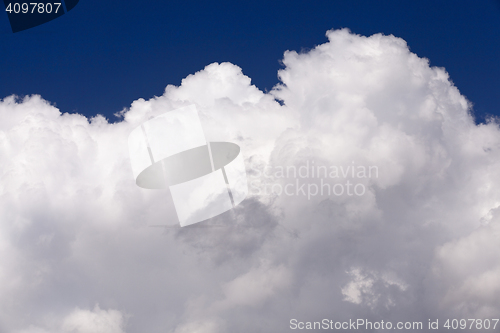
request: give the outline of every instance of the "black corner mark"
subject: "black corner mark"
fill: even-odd
[[[66,6],[66,10],[68,11],[72,9],[78,4],[79,0],[54,0],[50,1],[30,0],[4,0],[5,8],[13,33],[32,28],[50,21],[65,14],[64,5]]]

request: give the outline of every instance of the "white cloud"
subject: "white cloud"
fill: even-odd
[[[499,297],[500,291],[500,219],[499,208],[495,208],[491,214],[491,221],[486,225],[481,226],[466,236],[453,240],[442,245],[437,250],[435,269],[435,274],[442,279],[442,283],[446,285],[444,295],[441,302],[443,306],[454,311],[460,312],[465,315],[494,316],[500,305]]]
[[[237,305],[259,306],[267,299],[274,296],[279,292],[289,287],[290,283],[290,277],[284,266],[280,266],[274,267],[268,263],[263,263],[261,266],[238,277],[226,284],[223,288],[227,303],[232,306]]]
[[[374,279],[367,276],[362,275],[359,269],[352,269],[349,273],[354,279],[341,289],[342,293],[344,296],[344,300],[351,302],[355,304],[361,304],[363,300],[363,294],[369,296],[370,300],[368,300],[368,303],[372,303],[376,301],[376,297],[371,290],[374,283]]]
[[[122,328],[124,324],[124,320],[123,316],[119,311],[113,310],[101,310],[97,305],[93,311],[84,310],[78,309],[65,318],[62,325],[62,330],[65,332],[92,333],[123,333]]]
[[[367,305],[372,308],[372,309],[381,304],[388,308],[396,305],[391,296],[390,287],[397,287],[391,292],[399,292],[407,290],[407,285],[398,279],[393,273],[386,274],[382,274],[375,272],[364,272],[359,268],[353,268],[347,272],[352,277],[351,281],[342,288],[341,291],[344,297],[344,300],[355,304],[362,304]]]
[[[8,96],[0,104],[0,332],[78,331],[135,332],[224,332],[287,331],[290,318],[308,321],[330,318],[340,321],[359,318],[396,321],[473,316],[485,318],[499,312],[498,208],[500,204],[500,130],[495,121],[477,126],[470,114],[470,104],[450,81],[444,69],[429,66],[428,61],[411,53],[403,39],[380,35],[364,37],[340,30],[327,32],[329,41],[305,53],[286,52],[283,61],[285,68],[278,73],[283,83],[269,93],[262,93],[234,64],[212,64],[183,80],[181,87],[167,86],[164,95],[148,100],[139,99],[121,113],[123,120],[110,125],[101,115],[90,119],[74,114],[64,114],[37,95],[18,100]],[[250,179],[258,187],[319,183],[319,178],[267,178],[262,171],[270,167],[333,166],[377,166],[378,177],[348,178],[365,186],[365,195],[281,195],[254,193],[238,207],[204,224],[224,224],[224,227],[148,229],[147,225],[178,223],[168,191],[144,190],[135,186],[128,157],[127,136],[132,129],[153,116],[193,103],[197,106],[207,138],[212,141],[228,141],[240,144]],[[323,178],[328,185],[342,184],[346,178]],[[85,310],[97,303],[104,309]]]
[[[57,327],[52,327],[49,329],[38,327],[32,325],[27,329],[23,329],[17,333],[44,333],[48,332],[67,333],[123,333],[123,327],[125,323],[125,319],[122,313],[116,310],[102,310],[97,304],[93,310],[85,310],[77,308],[69,314],[59,323],[57,323]]]

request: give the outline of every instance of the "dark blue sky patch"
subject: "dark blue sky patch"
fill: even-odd
[[[309,49],[326,42],[325,32],[329,29],[347,27],[355,33],[368,36],[377,33],[392,34],[406,40],[411,50],[419,56],[429,58],[432,66],[445,67],[461,93],[474,103],[474,111],[479,121],[489,114],[500,115],[500,63],[500,11],[497,1],[470,2],[428,1],[409,2],[393,1],[261,1],[243,2],[237,1],[209,2],[187,1],[104,1],[88,0],[79,3],[77,9],[57,19],[15,34],[9,30],[7,12],[0,21],[0,97],[11,95],[41,94],[44,98],[54,103],[64,112],[76,112],[89,116],[100,113],[115,121],[113,114],[137,99],[161,95],[168,84],[179,85],[183,78],[200,70],[210,63],[229,61],[239,66],[258,88],[269,91],[278,81],[277,74],[284,51]],[[66,0],[67,11],[77,2]]]

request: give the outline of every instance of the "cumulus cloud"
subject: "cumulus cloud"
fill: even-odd
[[[84,310],[77,308],[63,319],[59,327],[52,327],[50,331],[43,328],[31,326],[27,329],[17,332],[22,333],[41,333],[50,332],[73,333],[123,333],[124,317],[119,311],[113,310],[101,310],[97,304],[93,310]]]
[[[477,125],[471,115],[471,104],[458,91],[443,68],[430,67],[429,61],[411,53],[403,39],[379,34],[364,38],[345,29],[327,32],[328,41],[306,52],[285,51],[279,84],[269,93],[261,92],[239,68],[231,63],[213,64],[183,80],[181,86],[167,86],[163,95],[149,100],[138,99],[117,115],[122,120],[111,124],[100,115],[89,119],[77,114],[64,114],[40,96],[6,97],[0,102],[0,332],[222,332],[289,331],[291,318],[303,321],[366,319],[374,321],[423,321],[451,318],[492,318],[500,312],[499,210],[500,204],[500,133],[497,120]],[[131,130],[152,117],[193,103],[197,106],[207,140],[236,142],[241,147],[247,169],[250,196],[238,207],[199,225],[180,229],[169,190],[144,190],[135,185],[128,156],[127,137]]]

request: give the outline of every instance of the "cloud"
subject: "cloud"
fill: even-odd
[[[238,277],[226,284],[223,288],[225,296],[225,301],[233,305],[237,305],[258,306],[267,299],[274,296],[280,289],[285,289],[289,286],[290,280],[289,273],[284,266],[273,267],[268,264],[264,263],[256,269]]]
[[[213,64],[183,80],[181,86],[167,86],[163,95],[149,100],[138,99],[118,115],[122,120],[111,124],[100,115],[89,119],[77,114],[64,114],[40,96],[6,97],[0,103],[0,332],[99,332],[222,332],[289,331],[289,320],[320,321],[325,318],[340,321],[362,318],[374,321],[422,321],[451,318],[491,318],[500,311],[498,209],[500,205],[500,131],[496,119],[477,125],[471,115],[471,105],[458,91],[443,68],[431,67],[428,60],[411,53],[403,39],[379,34],[364,38],[345,29],[327,32],[328,41],[306,52],[285,51],[279,84],[270,93],[261,92],[239,68],[231,63]],[[200,225],[180,229],[168,190],[144,190],[135,185],[128,156],[127,137],[132,129],[154,116],[195,103],[208,141],[233,141],[241,147],[248,174],[250,195],[240,206]],[[147,227],[155,225],[169,225],[165,228]]]
[[[438,246],[434,274],[442,278],[442,283],[447,286],[441,301],[443,306],[453,311],[460,311],[469,315],[494,316],[499,306],[499,302],[497,297],[500,292],[500,283],[498,278],[500,273],[500,251],[498,240],[500,236],[500,221],[499,208],[495,208],[490,213],[484,224],[466,236],[448,242],[439,247]]]
[[[84,310],[77,308],[63,319],[58,328],[53,328],[49,331],[39,327],[30,326],[28,329],[20,331],[18,333],[41,333],[50,332],[73,333],[123,333],[123,328],[125,320],[123,315],[119,311],[113,310],[101,310],[97,304],[93,310]]]
[[[378,274],[375,272],[362,272],[362,270],[358,268],[353,268],[348,273],[353,279],[341,289],[342,293],[344,296],[344,300],[356,304],[360,304],[364,303],[373,308],[378,305],[377,303],[381,302],[381,296],[384,295],[386,299],[384,301],[386,308],[397,305],[391,298],[391,293],[387,289],[395,286],[397,291],[405,291],[408,287],[396,278],[383,274]],[[375,287],[386,289],[379,293],[375,292]]]
[[[124,321],[123,316],[119,311],[113,310],[105,311],[96,306],[94,310],[92,311],[77,309],[66,318],[63,320],[63,331],[85,333],[123,333],[122,327]]]

